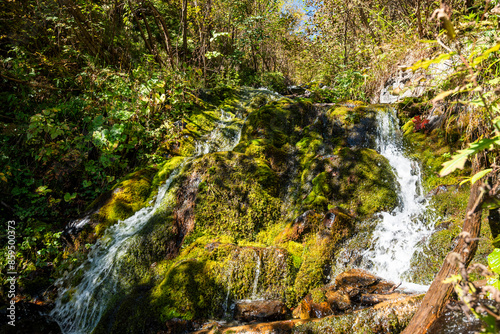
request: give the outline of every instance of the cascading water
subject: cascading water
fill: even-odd
[[[120,279],[120,269],[125,263],[127,252],[141,230],[155,214],[158,208],[174,205],[175,201],[175,194],[170,189],[171,184],[182,169],[193,158],[186,158],[159,189],[154,204],[137,211],[133,216],[118,223],[107,230],[105,236],[94,246],[85,262],[65,277],[56,283],[59,287],[59,294],[54,308],[49,315],[56,320],[65,334],[76,334],[91,333],[98,323],[106,309],[108,301],[126,288]],[[231,151],[239,142],[244,121],[223,110],[219,110],[220,116],[213,131],[199,139],[196,144],[194,156],[220,151]],[[263,94],[262,90],[253,90],[249,89],[242,94],[247,94],[249,99],[258,94]],[[62,287],[70,281],[80,281],[76,286]],[[270,93],[270,101],[277,98]]]
[[[391,280],[397,283],[401,282],[403,287],[413,290],[426,291],[426,286],[405,282],[405,275],[410,269],[411,258],[418,249],[419,243],[431,234],[433,230],[429,218],[425,216],[428,204],[426,199],[422,196],[423,192],[421,184],[421,174],[418,164],[405,156],[403,152],[403,145],[401,136],[398,130],[397,121],[393,108],[388,108],[387,112],[380,112],[377,117],[378,129],[376,143],[376,148],[380,154],[387,158],[395,173],[400,187],[399,199],[400,203],[396,209],[391,212],[382,212],[381,219],[372,235],[373,245],[364,255],[365,260],[371,264],[369,269],[376,274],[386,279]]]
[[[119,276],[121,265],[129,247],[133,244],[134,238],[153,216],[158,208],[163,205],[170,205],[173,199],[168,192],[170,186],[184,164],[174,171],[163,185],[159,188],[154,205],[143,208],[129,218],[119,222],[107,230],[105,236],[95,245],[84,263],[62,280],[55,283],[60,286],[59,296],[55,303],[55,307],[50,314],[58,323],[64,333],[90,333],[95,327],[107,306],[106,302],[120,291]],[[83,275],[78,286],[62,288],[63,281],[71,281],[77,279],[79,275]]]

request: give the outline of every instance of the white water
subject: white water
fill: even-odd
[[[417,291],[426,291],[428,286],[414,284],[405,280],[405,275],[410,269],[410,262],[413,255],[423,240],[430,236],[433,231],[431,222],[426,222],[425,215],[428,203],[423,196],[423,190],[421,184],[421,173],[418,164],[406,157],[403,153],[401,135],[398,131],[397,121],[393,108],[388,108],[387,112],[380,112],[377,117],[378,125],[378,130],[376,143],[378,152],[387,158],[395,173],[400,187],[400,204],[392,213],[384,212],[372,236],[373,245],[364,255],[365,259],[374,264],[370,271],[383,278],[398,283],[402,283],[401,287]]]
[[[225,111],[220,108],[220,119],[216,123],[215,128],[209,133],[198,140],[196,144],[195,151],[196,156],[207,154],[211,152],[224,151],[231,151],[240,142],[242,123],[236,122],[234,115]]]
[[[252,293],[251,298],[252,300],[256,300],[257,298],[257,293],[258,283],[260,275],[261,269],[261,259],[259,254],[256,250],[256,268],[255,275],[252,288]]]
[[[59,324],[64,334],[82,334],[91,333],[97,325],[112,298],[121,293],[127,288],[121,276],[121,269],[126,265],[127,252],[141,230],[155,214],[158,208],[175,205],[175,194],[169,188],[179,173],[192,158],[186,158],[176,170],[172,172],[167,181],[159,188],[155,203],[138,211],[131,217],[119,222],[107,230],[104,236],[94,246],[89,255],[87,260],[75,270],[55,283],[59,288],[59,295],[55,302],[55,307],[49,315]],[[233,115],[221,110],[219,119],[214,130],[196,143],[195,156],[220,151],[230,151],[239,143],[243,121],[237,121]],[[64,286],[81,276],[81,281],[75,286]],[[228,132],[228,127],[232,127]]]

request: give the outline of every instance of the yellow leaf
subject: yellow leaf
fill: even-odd
[[[498,51],[500,48],[500,43],[496,45],[489,49],[484,52],[472,62],[472,66],[474,67],[481,63],[484,60],[492,53]]]
[[[448,96],[457,91],[455,90],[448,90],[450,91],[446,91],[439,94],[437,96],[433,98],[431,102],[434,103],[438,101],[442,100]]]

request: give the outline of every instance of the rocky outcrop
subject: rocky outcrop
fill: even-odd
[[[137,189],[138,199],[137,208],[149,205],[157,186],[168,179],[171,183],[165,199],[133,240],[120,268],[123,291],[112,298],[94,333],[118,333],[146,328],[161,330],[164,326],[187,328],[200,319],[232,317],[245,321],[267,321],[290,316],[288,308],[296,307],[302,318],[314,318],[351,311],[360,303],[362,295],[367,305],[383,300],[374,289],[375,283],[366,283],[356,290],[333,286],[317,289],[330,281],[335,249],[346,239],[356,233],[359,223],[379,211],[393,209],[398,201],[395,177],[387,159],[371,148],[376,114],[384,110],[357,102],[316,108],[306,101],[255,99],[245,112],[239,113],[235,103],[212,110],[198,110],[181,124],[183,136],[169,150],[171,158],[148,174],[147,180],[139,179],[145,190]],[[243,121],[236,114],[242,116],[250,112],[242,128],[240,143],[231,151],[205,153],[205,148],[217,150],[228,140],[235,140],[235,130]],[[99,215],[113,211],[118,202],[112,196],[100,203]],[[115,215],[108,218],[99,233],[123,217]],[[213,147],[203,146],[211,130],[215,130]],[[120,185],[115,196],[132,193]],[[181,157],[194,152],[200,153],[190,158]]]
[[[387,301],[406,297],[407,295],[397,292],[393,292],[396,287],[393,283],[386,281],[379,277],[375,276],[364,270],[358,269],[353,269],[336,276],[334,283],[312,291],[312,293],[306,296],[293,311],[293,317],[302,319],[321,318],[329,315],[345,313],[353,310],[370,306]]]
[[[266,321],[286,319],[288,313],[288,309],[283,301],[279,300],[244,300],[236,303],[235,308],[235,313],[234,318],[238,320],[247,322],[255,320],[260,321]]]

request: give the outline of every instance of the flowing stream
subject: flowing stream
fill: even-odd
[[[421,182],[421,173],[418,163],[406,157],[403,152],[402,136],[399,130],[397,117],[393,108],[387,108],[387,112],[378,113],[377,120],[378,128],[376,142],[376,148],[379,153],[387,158],[395,173],[400,188],[399,197],[399,206],[391,212],[381,212],[381,219],[372,235],[373,245],[364,255],[365,259],[373,265],[369,270],[385,279],[398,283],[402,283],[401,287],[417,291],[426,291],[428,287],[423,285],[414,284],[406,281],[405,275],[410,269],[411,258],[418,249],[420,245],[433,231],[432,224],[428,221],[431,217],[426,217],[428,202],[424,197]]]

